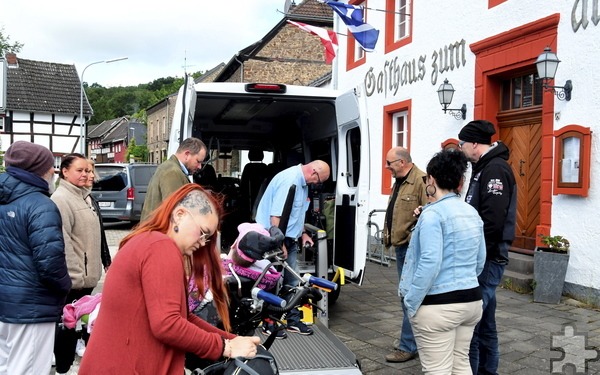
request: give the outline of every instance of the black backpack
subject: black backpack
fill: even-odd
[[[257,345],[257,353],[255,357],[251,358],[240,357],[228,359],[211,365],[203,369],[197,369],[193,371],[192,375],[278,375],[279,373],[278,367],[274,357],[263,345]]]

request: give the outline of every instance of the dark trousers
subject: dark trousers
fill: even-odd
[[[486,261],[482,272],[478,278],[482,293],[483,311],[481,319],[475,327],[469,353],[470,363],[474,375],[498,375],[497,371],[500,357],[495,314],[496,308],[496,289],[501,282],[505,267],[505,265],[492,261]]]
[[[68,329],[63,326],[62,323],[58,323],[55,335],[54,350],[56,365],[56,373],[64,373],[68,372],[74,361],[75,357],[76,346],[78,339],[83,337],[86,342],[89,338],[87,331],[79,332],[74,329]],[[86,295],[91,295],[93,288],[83,288],[85,289],[71,290],[67,296],[66,303],[68,304]]]

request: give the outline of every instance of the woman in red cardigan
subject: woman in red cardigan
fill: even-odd
[[[176,191],[157,208],[150,217],[123,239],[105,280],[100,310],[78,374],[150,374],[183,375],[185,352],[191,352],[202,358],[216,361],[222,357],[253,356],[260,341],[259,337],[242,337],[220,330],[188,312],[186,291],[188,275],[193,274],[200,290],[211,289],[218,310],[226,329],[230,329],[228,313],[228,300],[222,279],[221,262],[215,243],[221,212],[221,206],[214,196],[195,184],[187,184]]]

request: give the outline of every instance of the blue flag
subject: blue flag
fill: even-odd
[[[343,22],[347,25],[349,30],[357,41],[365,51],[372,52],[376,45],[378,39],[379,31],[369,24],[363,22],[364,17],[362,7],[347,4],[330,0],[323,0],[328,5],[339,15]]]

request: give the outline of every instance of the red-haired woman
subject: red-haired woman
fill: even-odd
[[[221,262],[215,243],[222,208],[215,197],[196,184],[187,184],[176,191],[158,207],[148,219],[143,222],[121,241],[119,250],[107,274],[100,311],[78,374],[165,374],[181,375],[184,371],[185,352],[191,352],[202,358],[216,361],[222,357],[253,356],[260,341],[258,337],[242,337],[220,330],[188,312],[186,291],[188,274],[193,274],[200,290],[210,289],[214,296],[214,301],[226,329],[230,329],[228,313],[228,300],[222,279]]]

